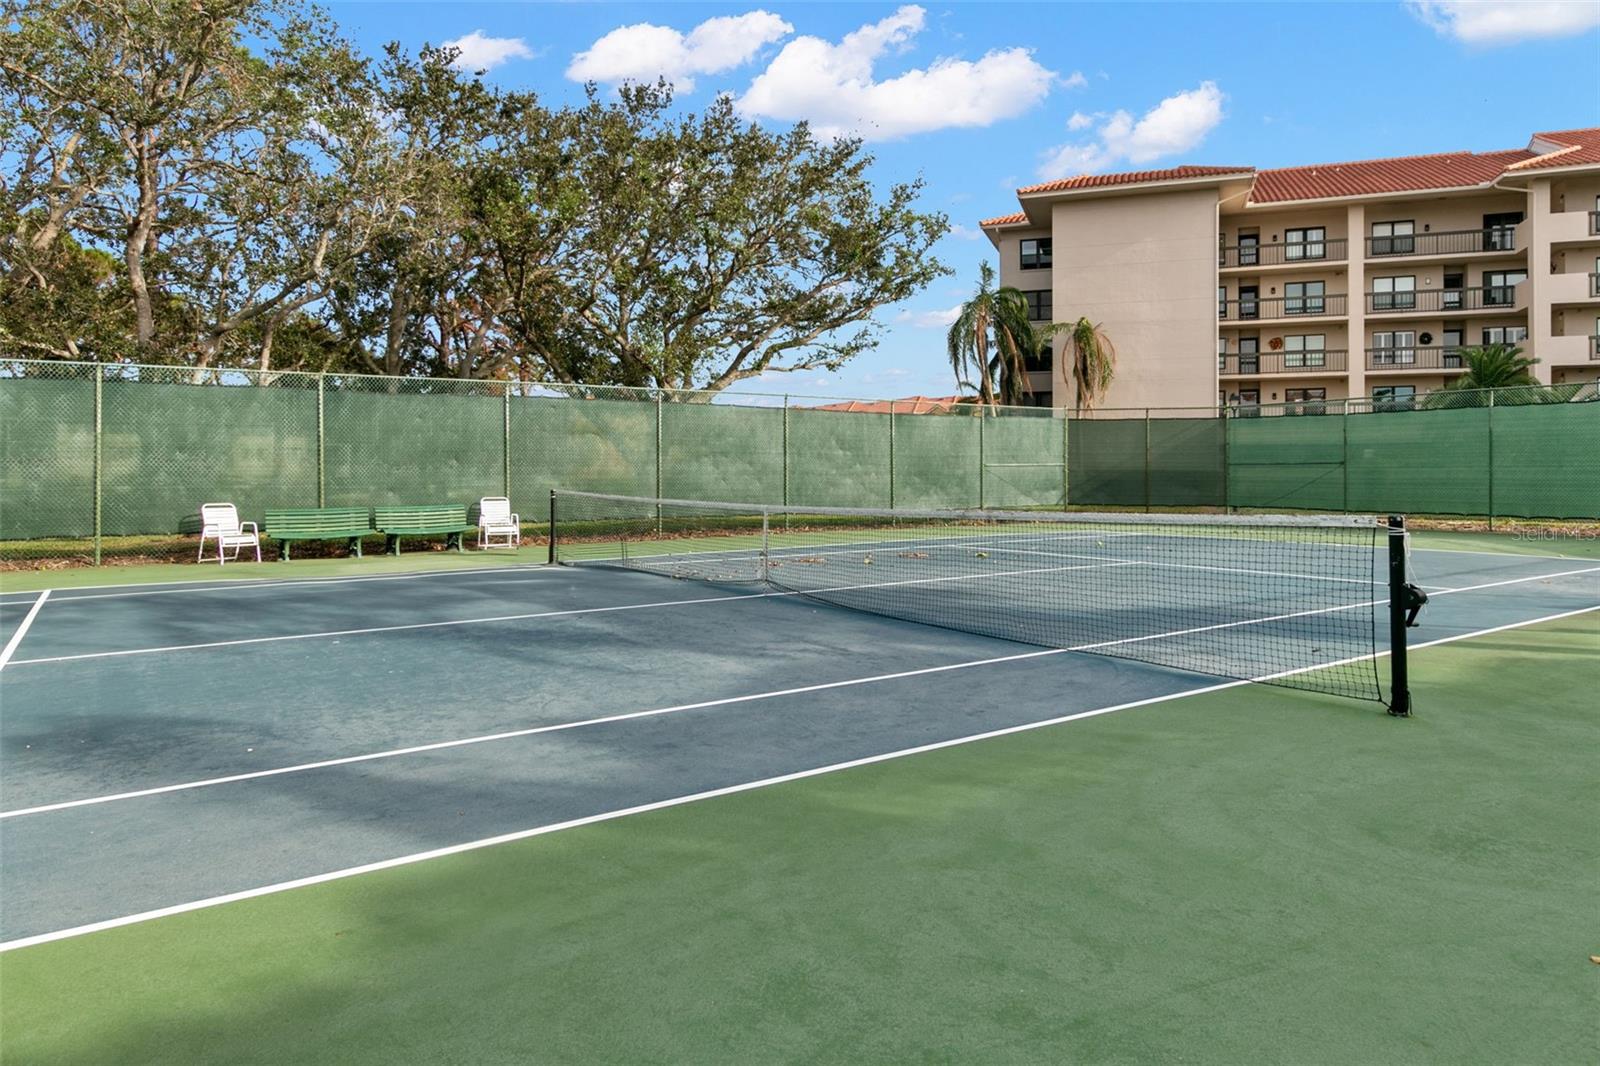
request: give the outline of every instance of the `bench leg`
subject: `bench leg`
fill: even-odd
[[[386,554],[397,556],[400,555],[400,537],[395,534],[388,534],[385,549]]]
[[[356,558],[362,558],[362,546],[360,537],[351,537],[348,542],[347,547],[347,553]]]
[[[463,533],[457,532],[447,536],[447,549],[453,547],[456,552],[461,553],[464,551],[462,544]]]
[[[286,540],[279,540],[279,561],[286,562],[290,560],[290,542]]]

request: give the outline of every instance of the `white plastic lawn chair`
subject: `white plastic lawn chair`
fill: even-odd
[[[510,511],[510,500],[504,497],[486,497],[479,500],[479,529],[478,548],[485,549],[496,547],[517,548],[520,544],[520,516]]]
[[[229,559],[237,560],[240,548],[254,547],[257,562],[261,562],[259,530],[255,522],[240,522],[236,507],[231,503],[205,503],[200,509],[202,524],[199,551],[197,561],[205,561],[204,549],[208,539],[215,539],[217,547],[217,560],[221,566]],[[232,549],[232,556],[227,555],[228,549]]]

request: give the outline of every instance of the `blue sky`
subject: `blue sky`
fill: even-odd
[[[944,322],[975,281],[978,263],[994,251],[975,229],[977,219],[1016,210],[1015,186],[1075,173],[1203,163],[1265,167],[1443,151],[1520,147],[1534,130],[1600,126],[1600,3],[1532,0],[1392,3],[978,4],[737,3],[733,4],[332,3],[328,8],[347,34],[374,56],[391,39],[409,48],[452,41],[486,80],[539,92],[547,101],[577,100],[586,77],[604,83],[665,75],[677,85],[680,105],[697,110],[715,93],[732,92],[750,117],[778,128],[804,116],[820,129],[855,132],[867,137],[880,183],[923,176],[926,209],[945,211],[957,226],[937,251],[958,273],[879,317],[887,328],[883,344],[836,374],[778,375],[751,388],[830,396],[896,396],[955,392],[943,351]]]

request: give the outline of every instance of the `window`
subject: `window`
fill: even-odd
[[[1238,372],[1242,374],[1254,374],[1259,373],[1259,336],[1252,335],[1239,337],[1239,365]]]
[[[1025,370],[1032,372],[1047,372],[1051,370],[1053,365],[1053,345],[1046,343],[1040,350],[1036,356],[1025,356],[1024,361]]]
[[[1299,314],[1323,314],[1325,307],[1325,283],[1321,281],[1286,283],[1285,288],[1284,314],[1288,315]]]
[[[1485,345],[1494,344],[1503,344],[1512,345],[1522,343],[1527,339],[1528,331],[1527,326],[1506,326],[1504,327],[1488,327],[1483,329],[1481,333],[1481,343]]]
[[[1414,220],[1400,221],[1376,222],[1371,225],[1371,254],[1375,256],[1412,254],[1415,250]]]
[[[1218,367],[1219,371],[1226,371],[1226,356],[1228,344],[1226,337],[1218,337]]]
[[[1030,393],[1025,393],[1022,402],[1022,406],[1049,408],[1053,406],[1053,391],[1047,390],[1035,390]]]
[[[1285,230],[1285,260],[1320,259],[1325,257],[1325,227],[1289,229]]]
[[[1325,335],[1292,335],[1284,337],[1284,367],[1289,368],[1322,368],[1326,362]]]
[[[1385,412],[1409,410],[1414,406],[1415,386],[1407,385],[1375,386],[1372,391],[1373,407],[1374,412]]]
[[[1026,302],[1028,320],[1033,321],[1050,321],[1052,317],[1052,292],[1048,289],[1043,290],[1029,290],[1021,292]]]
[[[1218,286],[1218,313],[1220,318],[1227,318],[1227,290],[1225,286]]]
[[[1034,238],[1020,240],[1020,268],[1025,269],[1036,269],[1049,268],[1052,264],[1052,238]]]
[[[1483,276],[1483,306],[1511,306],[1514,301],[1514,286],[1527,279],[1527,273],[1524,269],[1510,271],[1484,271]]]
[[[1257,285],[1239,287],[1238,312],[1240,319],[1254,319],[1259,317],[1259,290]]]
[[[1461,270],[1446,270],[1443,274],[1443,291],[1441,295],[1441,309],[1448,311],[1453,310],[1461,310],[1464,306],[1464,289],[1466,282],[1465,273]]]
[[[1298,404],[1304,406],[1288,408],[1287,413],[1323,414],[1325,409],[1326,388],[1290,388],[1285,390],[1285,398],[1288,404]]]
[[[1372,305],[1374,311],[1412,309],[1416,308],[1415,276],[1391,276],[1373,278]]]
[[[1253,417],[1259,414],[1260,393],[1258,389],[1241,389],[1230,396],[1230,404],[1235,408],[1238,415],[1246,417]]]
[[[1373,334],[1373,366],[1406,365],[1416,362],[1415,331],[1381,331]]]
[[[1239,236],[1238,255],[1237,265],[1242,266],[1256,265],[1259,261],[1259,233],[1245,233],[1241,232]]]
[[[1483,215],[1483,250],[1500,250],[1507,251],[1514,250],[1515,240],[1515,226],[1523,221],[1524,217],[1523,211],[1487,214]]]
[[[1446,325],[1442,331],[1442,358],[1443,366],[1447,368],[1460,368],[1463,364],[1459,351],[1465,342],[1464,338],[1465,334],[1463,327]]]

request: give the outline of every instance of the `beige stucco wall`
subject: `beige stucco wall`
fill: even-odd
[[[1217,192],[1213,187],[1118,197],[1067,199],[1052,205],[1052,228],[1054,239],[1053,304],[1057,321],[1073,321],[1082,316],[1101,325],[1117,347],[1119,366],[1104,407],[1147,407],[1212,406],[1216,401]],[[1057,365],[1057,404],[1072,403],[1063,367]]]

